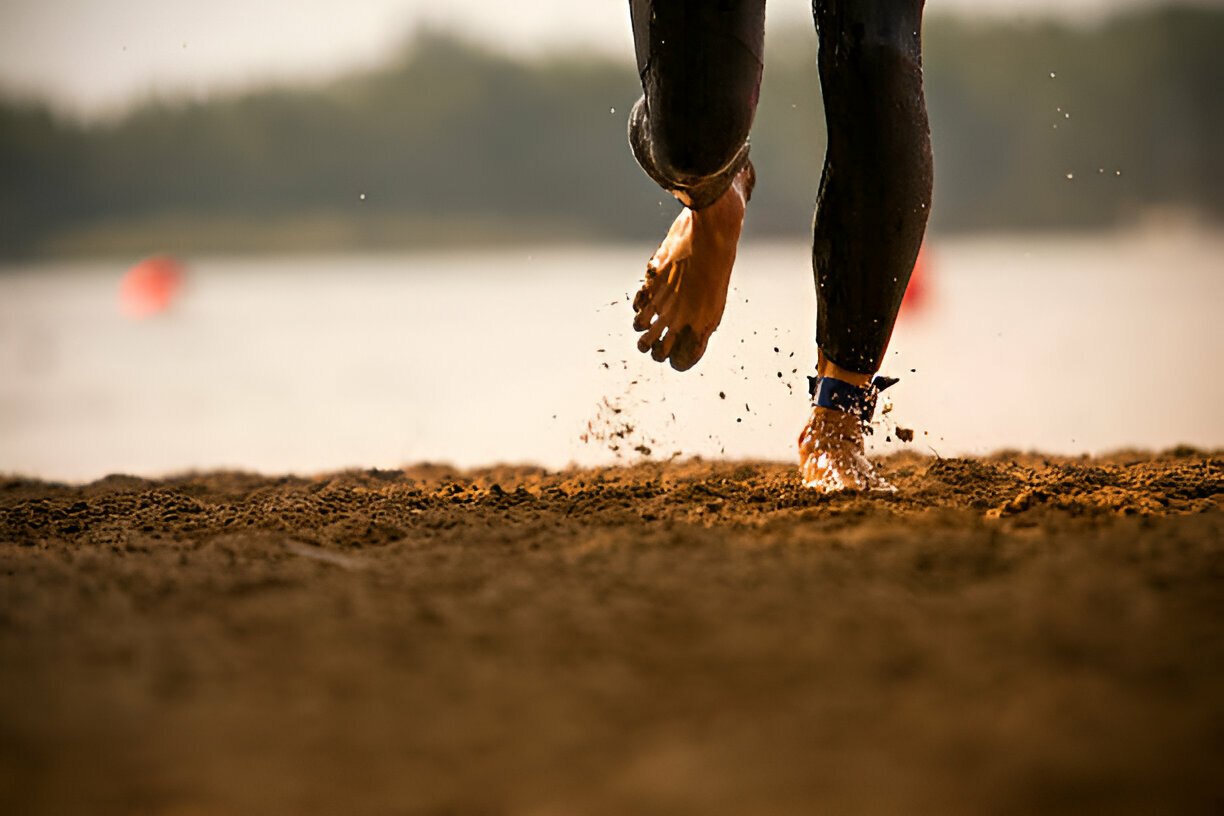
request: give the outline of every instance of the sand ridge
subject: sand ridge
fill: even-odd
[[[802,489],[790,464],[685,461],[557,472],[510,466],[461,471],[438,464],[293,478],[210,472],[153,480],[116,476],[78,487],[7,477],[0,486],[0,799],[27,813],[854,813],[1211,812],[1224,798],[1218,771],[1224,720],[1224,456],[1188,450],[1077,459],[1014,454],[963,460],[894,455],[880,469],[900,490],[890,497],[822,496]]]

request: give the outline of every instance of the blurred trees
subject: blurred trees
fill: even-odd
[[[34,104],[0,104],[0,253],[8,256],[77,249],[166,249],[169,241],[217,251],[258,248],[274,233],[303,248],[424,245],[532,236],[568,239],[656,237],[677,207],[636,169],[625,142],[625,118],[640,89],[630,63],[567,54],[534,61],[514,60],[442,35],[423,34],[392,65],[315,88],[274,88],[197,103],[150,102],[113,121],[82,126]],[[1098,27],[931,19],[926,26],[926,78],[937,164],[935,227],[944,230],[1095,227],[1125,222],[1154,207],[1192,210],[1214,222],[1224,216],[1224,11],[1163,9],[1112,18]],[[788,41],[771,42],[753,147],[760,177],[751,217],[752,233],[802,237],[810,220],[824,144],[813,35],[805,30]]]

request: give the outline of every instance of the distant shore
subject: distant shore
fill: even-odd
[[[128,262],[162,252],[186,258],[395,253],[453,253],[531,247],[605,246],[632,243],[653,245],[665,232],[636,239],[601,236],[587,225],[552,219],[523,220],[514,218],[423,217],[412,213],[379,213],[368,217],[339,212],[257,218],[162,215],[107,221],[62,230],[47,236],[30,254],[6,258],[0,253],[0,269],[31,264],[114,259]],[[1050,238],[1103,236],[1212,237],[1224,235],[1224,224],[1214,224],[1193,210],[1152,207],[1125,223],[1093,228],[1071,225],[1061,228],[937,232],[928,236],[929,241],[1008,237]],[[798,231],[783,235],[748,231],[744,243],[772,243],[806,238],[806,232]]]

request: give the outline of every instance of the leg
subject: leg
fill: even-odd
[[[817,341],[825,357],[845,370],[869,374],[879,369],[924,234],[931,199],[932,159],[922,82],[920,36],[922,0],[815,0],[814,9],[820,40],[819,64],[828,132],[828,146],[814,229],[813,256],[818,302]]]
[[[687,370],[699,360],[721,319],[745,209],[754,178],[748,158],[747,140],[755,111],[762,69],[764,0],[630,0],[637,57],[644,93],[630,117],[630,143],[638,162],[652,179],[686,205],[647,267],[646,280],[634,301],[634,329],[643,333],[637,347],[659,361],[668,359],[676,370]]]
[[[880,367],[923,236],[930,207],[933,168],[921,72],[920,28],[923,0],[812,0],[820,42],[819,65],[828,129],[828,147],[814,224],[813,263],[817,286],[819,373],[863,386]],[[862,425],[851,415],[814,407],[812,420],[799,439],[805,482],[828,489],[873,487],[875,478],[862,454]]]

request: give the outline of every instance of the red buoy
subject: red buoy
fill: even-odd
[[[139,262],[128,270],[121,281],[119,294],[121,311],[127,316],[134,319],[143,318],[168,310],[181,289],[184,277],[184,268],[177,260],[168,256],[154,256]]]
[[[929,304],[930,295],[929,282],[929,264],[928,253],[924,243],[920,250],[906,290],[903,297],[899,317],[915,317],[923,313]]]

